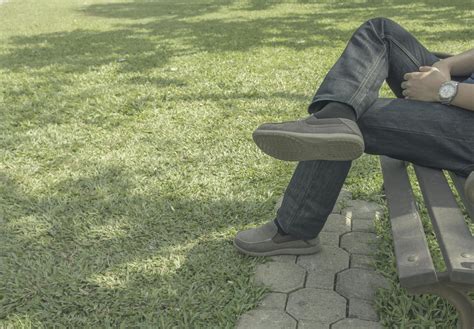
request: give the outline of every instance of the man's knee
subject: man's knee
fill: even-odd
[[[370,25],[378,32],[382,32],[382,33],[388,30],[393,29],[393,27],[397,27],[400,25],[399,24],[388,18],[382,17],[374,17],[376,18],[372,18],[365,22],[365,24],[369,24]]]

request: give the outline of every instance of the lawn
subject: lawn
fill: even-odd
[[[279,162],[261,153],[251,141],[251,133],[261,122],[289,120],[303,116],[316,87],[342,51],[352,32],[365,20],[379,16],[393,18],[415,34],[428,48],[455,53],[472,47],[473,14],[468,0],[434,1],[381,0],[377,1],[318,1],[206,0],[200,1],[10,0],[0,6],[0,327],[11,328],[91,327],[232,328],[241,314],[257,305],[265,290],[252,283],[253,268],[262,260],[241,256],[232,248],[232,238],[239,230],[261,224],[272,218],[274,204],[290,179],[294,164]],[[434,297],[409,297],[397,284],[389,225],[385,216],[377,225],[380,238],[377,268],[391,280],[392,288],[378,295],[377,303],[381,318],[386,327],[453,327],[457,318],[452,307]],[[345,187],[358,197],[383,203],[378,158],[366,155],[355,161]],[[381,95],[392,96],[386,86]]]

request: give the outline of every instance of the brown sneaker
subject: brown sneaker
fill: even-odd
[[[464,191],[467,198],[474,206],[474,172],[471,172],[471,173],[468,177],[465,183]]]
[[[311,240],[301,240],[289,235],[283,235],[278,232],[278,229],[274,221],[272,221],[259,227],[239,232],[234,239],[234,245],[237,250],[245,254],[253,256],[293,255],[313,254],[319,252],[321,249],[319,238],[317,237]]]
[[[357,158],[363,154],[364,150],[364,140],[356,122],[348,119],[338,118],[319,119],[313,116],[310,116],[303,120],[278,123],[267,123],[260,126],[253,132],[253,138],[257,146],[265,153],[277,159],[288,161],[325,160],[352,160]]]

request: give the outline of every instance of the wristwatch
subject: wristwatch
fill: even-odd
[[[452,101],[456,95],[458,91],[458,88],[459,82],[453,81],[448,81],[446,82],[445,82],[440,86],[438,94],[442,104],[449,105],[450,105]]]

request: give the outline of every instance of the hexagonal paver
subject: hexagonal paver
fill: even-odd
[[[329,329],[330,327],[330,323],[326,323],[318,321],[312,320],[301,320],[299,321],[298,322],[298,329]]]
[[[282,310],[282,312],[285,308],[287,298],[287,294],[281,293],[268,293],[262,300],[259,305],[258,309],[273,309]]]
[[[383,211],[383,207],[376,203],[372,202],[368,202],[360,200],[350,200],[347,202],[348,206],[342,210],[342,215],[354,219],[364,219],[373,220],[378,219],[381,215]]]
[[[270,259],[270,260],[278,262],[295,263],[296,263],[296,260],[297,256],[293,255],[276,255],[278,256],[273,256],[269,257]]]
[[[337,275],[336,286],[336,291],[343,296],[349,299],[356,298],[367,300],[373,300],[375,292],[379,288],[388,288],[388,282],[383,276],[373,271],[356,268],[352,268],[342,272]]]
[[[319,236],[321,244],[324,246],[331,246],[338,247],[339,245],[339,238],[340,234],[336,232],[320,232],[318,236]]]
[[[324,270],[317,270],[315,271],[308,271],[305,287],[333,290],[334,286],[336,271]]]
[[[283,311],[271,310],[254,310],[246,313],[241,317],[237,324],[236,329],[248,329],[250,328],[255,329],[291,329],[296,328],[297,322],[287,314]]]
[[[339,196],[333,211],[320,234],[322,249],[318,254],[297,256],[286,255],[269,257],[272,261],[265,264],[257,265],[254,281],[269,287],[273,291],[264,297],[258,308],[243,315],[237,325],[238,329],[290,328],[309,329],[346,329],[375,329],[382,328],[372,303],[377,288],[388,288],[388,283],[385,278],[373,271],[373,254],[376,249],[376,238],[374,221],[378,219],[384,208],[376,203],[357,200],[351,200],[351,193],[343,190]],[[276,211],[280,208],[283,198],[282,196],[274,207]]]
[[[340,201],[348,201],[352,199],[352,193],[350,191],[343,189],[342,189],[337,199],[338,203]]]
[[[325,270],[337,272],[342,270],[348,267],[349,263],[349,254],[345,251],[340,248],[336,247],[326,246],[318,253],[311,255],[304,255],[297,258],[297,264],[309,271],[314,271]]]
[[[362,232],[352,232],[344,234],[341,238],[340,246],[346,250],[351,253],[370,255],[376,251],[376,247],[374,243],[376,239],[376,235],[372,233]]]
[[[361,219],[353,219],[352,224],[352,231],[369,232],[375,232],[375,225],[373,220]]]
[[[347,328],[354,329],[380,329],[384,328],[379,323],[375,322],[357,319],[351,318],[347,318],[340,321],[339,321],[331,326],[332,329],[349,329]]]
[[[283,200],[283,196],[281,196],[276,202],[274,209],[276,213],[277,210],[278,212],[278,210],[281,206]]]
[[[334,206],[334,207],[331,212],[333,214],[341,214],[342,209],[344,208],[344,204],[341,202],[337,202]]]
[[[351,222],[350,218],[345,217],[339,214],[333,214],[329,215],[327,220],[324,226],[322,231],[327,232],[345,233],[351,231]]]
[[[259,264],[256,269],[255,278],[254,277],[256,283],[260,283],[269,287],[274,292],[282,292],[287,293],[296,289],[303,287],[305,278],[306,272],[303,268],[295,264],[280,262],[271,262],[264,264]]]
[[[349,317],[358,318],[364,320],[374,321],[378,321],[379,319],[377,314],[372,303],[368,302],[364,300],[355,298],[351,298],[349,301]]]
[[[346,300],[342,297],[333,291],[310,288],[305,288],[290,294],[288,300],[286,311],[297,319],[300,320],[313,320],[324,323],[331,323],[346,316]]]
[[[348,191],[344,190],[341,190],[333,210],[332,209],[332,213],[340,213],[342,209],[346,207],[348,205],[348,201],[352,198],[352,193]]]
[[[358,254],[351,254],[350,267],[353,268],[357,268],[372,269],[374,268],[373,261],[374,263],[374,258],[370,256],[366,255]]]

